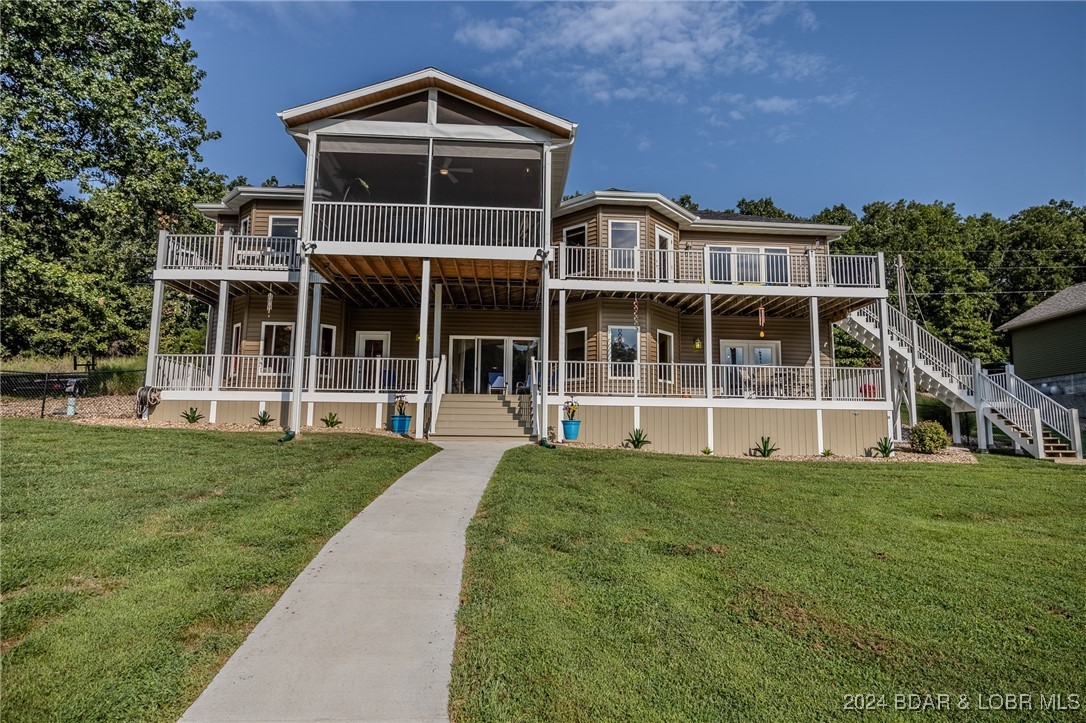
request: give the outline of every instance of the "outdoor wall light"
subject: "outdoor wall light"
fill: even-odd
[[[421,341],[421,335],[418,333],[416,333],[416,336],[415,341],[417,342]]]
[[[701,350],[702,348],[702,341],[699,337],[694,340],[694,349],[697,350]]]

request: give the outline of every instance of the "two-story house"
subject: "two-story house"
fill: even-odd
[[[415,436],[547,435],[562,440],[561,407],[575,397],[583,441],[619,444],[633,428],[645,428],[656,450],[742,455],[766,435],[786,454],[861,454],[895,431],[895,390],[906,390],[891,366],[892,345],[876,340],[879,368],[836,367],[830,327],[859,309],[876,329],[889,323],[882,257],[832,254],[832,244],[847,228],[686,210],[659,194],[609,190],[562,200],[577,130],[576,124],[431,68],[281,112],[284,127],[307,157],[304,187],[235,189],[220,202],[199,207],[217,225],[214,235],[160,235],[146,385],[162,390],[148,416],[173,420],[190,405],[206,410],[208,421],[246,423],[262,409],[298,431],[334,413],[352,428],[386,428],[396,396],[407,396]],[[189,292],[212,306],[204,354],[161,355],[156,347],[164,286]]]

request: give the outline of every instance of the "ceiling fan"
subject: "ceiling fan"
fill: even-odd
[[[453,161],[453,157],[445,157],[443,165],[434,169],[432,175],[440,175],[446,177],[451,183],[456,184],[459,182],[454,174],[472,174],[475,170],[471,168],[454,168],[450,167]]]

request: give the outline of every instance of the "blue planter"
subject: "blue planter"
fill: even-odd
[[[578,439],[581,420],[570,420],[562,420],[563,432],[566,440],[575,441]]]
[[[409,433],[412,416],[408,415],[392,415],[390,418],[391,432],[405,435]]]

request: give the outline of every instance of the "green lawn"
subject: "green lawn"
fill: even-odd
[[[435,452],[435,447],[398,439],[346,434],[314,434],[278,447],[275,434],[81,427],[64,422],[4,420],[0,428],[2,447],[2,594],[3,682],[0,715],[5,721],[86,720],[176,720],[324,542],[400,475]]]
[[[892,694],[957,693],[978,694],[1022,692],[1041,693],[1086,694],[1086,476],[1083,468],[1005,457],[982,457],[980,465],[805,463],[684,458],[620,451],[520,448],[505,455],[471,527],[449,710],[456,721],[496,720],[821,720],[858,715],[842,712],[846,693]]]

